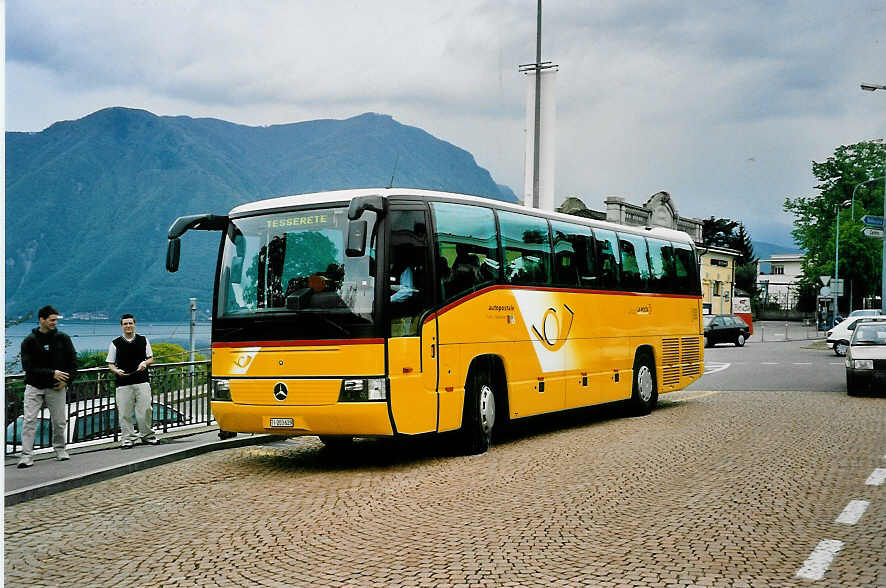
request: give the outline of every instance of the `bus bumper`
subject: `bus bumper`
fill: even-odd
[[[212,411],[220,429],[224,431],[250,433],[268,433],[280,435],[349,435],[372,436],[394,436],[387,402],[347,402],[316,406],[293,406],[245,405],[227,401],[212,401]]]

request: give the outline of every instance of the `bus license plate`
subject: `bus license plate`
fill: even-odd
[[[270,427],[275,428],[292,428],[294,424],[293,418],[270,418]]]

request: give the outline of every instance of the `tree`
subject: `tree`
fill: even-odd
[[[739,224],[738,222],[723,218],[716,218],[712,216],[702,221],[702,244],[706,247],[714,246],[719,247],[729,247],[734,239],[733,234]]]
[[[871,179],[883,176],[886,147],[881,139],[837,147],[832,156],[823,162],[812,162],[812,171],[819,183],[815,188],[819,191],[818,195],[787,197],[783,209],[795,215],[792,234],[795,240],[806,252],[804,273],[808,281],[812,282],[822,275],[834,275],[837,213],[840,209],[839,277],[846,280],[845,295],[852,294],[852,308],[860,308],[863,297],[880,292],[882,261],[882,246],[879,240],[867,238],[861,235],[862,225],[859,219],[866,214],[880,215],[883,209],[883,182],[873,182],[860,187],[855,191],[854,220],[850,211],[841,209],[842,203],[850,199],[856,186]]]
[[[757,259],[754,253],[751,239],[745,227],[742,223],[725,218],[717,218],[713,217],[702,221],[702,244],[707,247],[723,247],[738,251],[739,255],[735,261],[735,286],[754,297],[758,296],[758,290],[756,286],[757,272],[756,265]]]

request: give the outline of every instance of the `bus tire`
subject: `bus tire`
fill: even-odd
[[[647,352],[639,352],[635,358],[633,369],[633,384],[630,404],[635,415],[649,415],[656,405],[658,397],[655,367],[653,357]]]
[[[349,448],[353,442],[353,437],[349,436],[328,436],[322,435],[318,437],[327,450],[334,452],[340,452]]]
[[[482,454],[487,451],[491,444],[492,434],[496,418],[496,405],[492,378],[484,370],[475,370],[471,376],[465,394],[465,403],[461,428],[462,447],[465,454],[470,455]]]

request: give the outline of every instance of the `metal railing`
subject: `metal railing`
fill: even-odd
[[[149,377],[152,393],[153,429],[159,432],[194,425],[209,425],[213,423],[210,400],[210,360],[157,364],[150,367]],[[115,396],[115,379],[107,367],[80,369],[75,380],[67,389],[67,443],[76,445],[104,439],[118,441],[120,433]],[[6,410],[6,456],[15,453],[21,448],[21,430],[23,418],[24,373],[5,376]],[[52,446],[50,420],[48,408],[44,407],[39,415],[35,437],[35,450]]]

